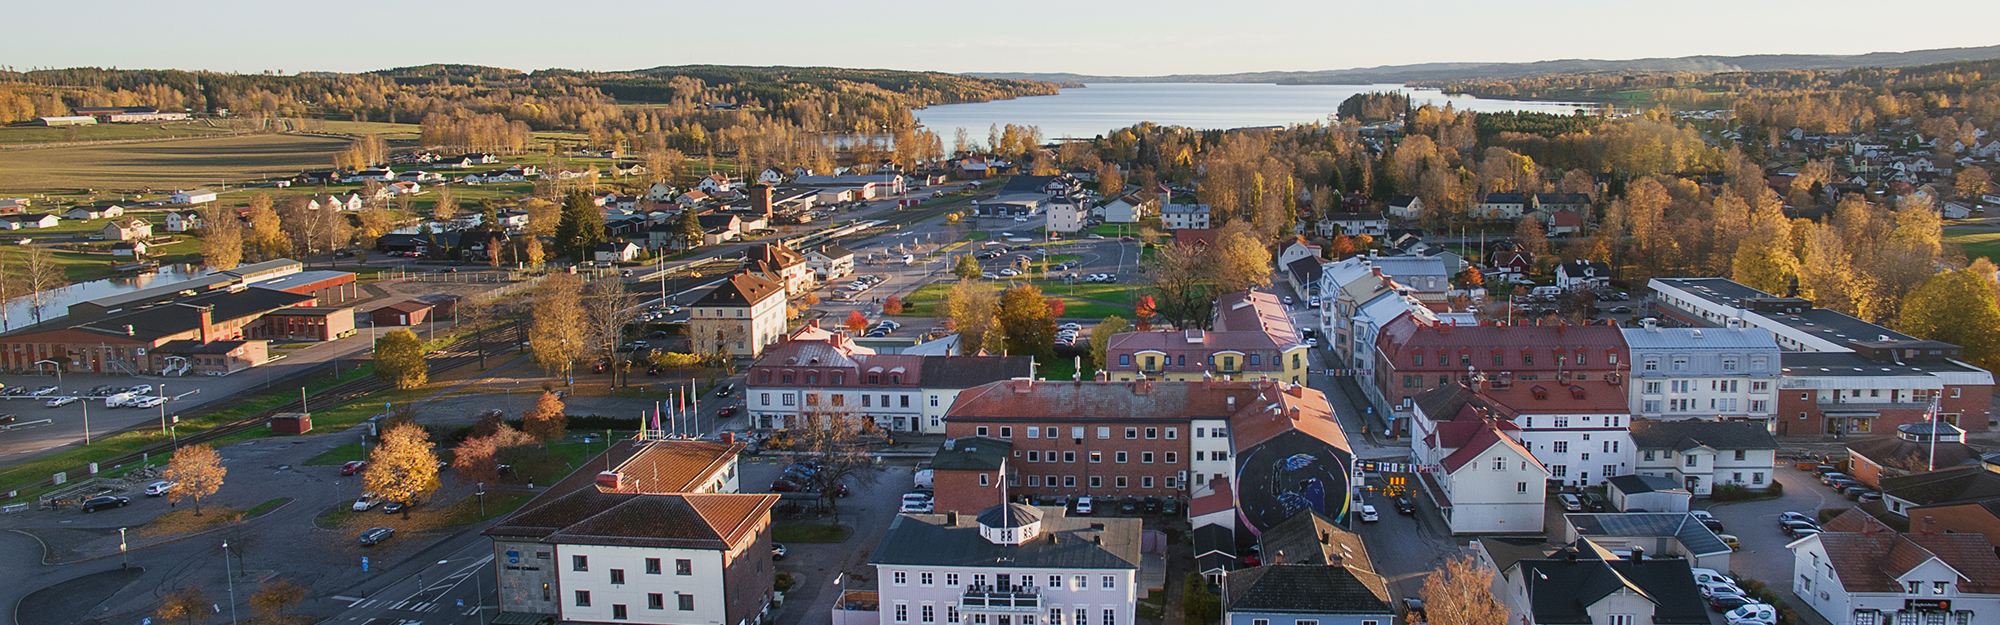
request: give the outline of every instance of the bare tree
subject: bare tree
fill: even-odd
[[[615,363],[618,344],[622,338],[625,326],[634,319],[638,305],[637,299],[621,280],[616,278],[606,278],[595,281],[587,286],[583,302],[583,313],[593,345],[602,348],[603,356],[612,361],[613,386],[618,386],[620,367]]]
[[[873,419],[853,414],[838,406],[810,407],[803,415],[806,422],[793,433],[798,460],[817,465],[807,486],[820,494],[837,522],[839,518],[837,499],[842,488],[876,484],[884,469],[869,452],[868,445],[875,431]]]
[[[586,317],[583,310],[581,281],[573,274],[557,273],[548,277],[537,289],[530,332],[530,347],[537,363],[550,372],[560,372],[567,377],[578,359],[589,347]]]
[[[56,262],[49,250],[38,248],[29,248],[21,259],[21,283],[25,290],[34,324],[42,321],[42,308],[56,301],[57,297],[70,285],[61,265]]]
[[[1465,555],[1447,560],[1442,567],[1431,572],[1423,585],[1421,593],[1425,604],[1427,621],[1440,625],[1506,625],[1509,614],[1508,609],[1497,600],[1491,592],[1493,573]]]

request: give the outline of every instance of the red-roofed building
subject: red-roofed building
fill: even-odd
[[[1467,383],[1473,374],[1484,375],[1491,389],[1542,387],[1547,392],[1577,384],[1587,387],[1615,387],[1617,402],[1625,402],[1624,379],[1630,368],[1626,342],[1619,328],[1611,325],[1578,325],[1456,326],[1429,322],[1414,316],[1404,316],[1385,325],[1375,339],[1375,377],[1380,391],[1399,421],[1408,416],[1414,398],[1427,390]]]
[[[1984,533],[1940,533],[1936,527],[1916,521],[1910,533],[1900,534],[1854,510],[1829,522],[1821,533],[1810,535],[1789,545],[1794,558],[1793,590],[1803,603],[1826,619],[1841,622],[1888,624],[1909,623],[1984,623],[2000,612],[2000,558]]]
[[[1421,481],[1440,508],[1454,533],[1543,533],[1546,486],[1550,471],[1529,449],[1521,436],[1525,433],[1492,404],[1465,387],[1447,387],[1425,393],[1418,403],[1416,423],[1423,429],[1413,438],[1414,457],[1419,461]]]
[[[1506,423],[1502,427],[1547,468],[1550,480],[1576,486],[1600,485],[1609,477],[1634,473],[1630,418],[1623,390],[1604,381],[1590,380],[1561,385],[1552,382],[1476,383],[1469,386],[1454,385],[1431,390],[1416,398],[1409,424],[1417,449],[1456,442],[1452,423],[1488,419]]]

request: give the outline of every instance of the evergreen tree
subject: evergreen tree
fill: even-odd
[[[1385,155],[1375,160],[1371,187],[1370,198],[1380,202],[1386,202],[1395,196],[1401,193],[1402,182],[1400,169],[1389,155]]]
[[[692,209],[683,209],[678,227],[680,236],[683,242],[684,249],[691,249],[701,245],[705,233],[699,222],[698,217]]]
[[[558,256],[565,256],[581,262],[589,260],[596,247],[607,242],[602,214],[592,203],[589,196],[581,191],[574,191],[566,198],[555,235],[555,251]]]

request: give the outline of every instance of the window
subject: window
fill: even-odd
[[[1745,461],[1747,452],[1744,450],[1734,450],[1734,461]]]
[[[1319,625],[1319,621],[1316,619],[1300,619],[1295,621],[1295,625]]]
[[[1549,468],[1551,477],[1566,477],[1567,465],[1551,465]]]
[[[1001,439],[1012,438],[1012,427],[1004,426],[999,429]]]
[[[1651,394],[1657,394],[1661,392],[1662,386],[1660,382],[1654,381],[1644,382],[1643,392]]]
[[[1126,366],[1130,366],[1130,354],[1119,354],[1119,364],[1121,367]]]
[[[1168,440],[1177,440],[1177,427],[1168,427],[1165,431],[1165,438]]]
[[[1154,478],[1151,476],[1141,476],[1141,488],[1153,488],[1154,482]]]
[[[575,605],[578,607],[587,607],[591,606],[591,601],[590,592],[586,590],[577,590],[575,593]]]
[[[1048,614],[1047,622],[1051,625],[1062,625],[1063,621],[1063,612],[1061,608],[1050,608]]]
[[[899,601],[894,606],[894,622],[908,622],[908,604]]]
[[[1074,611],[1075,620],[1074,625],[1089,625],[1087,617],[1087,610],[1084,608],[1076,608]]]
[[[1154,452],[1148,451],[1144,452],[1141,452],[1141,462],[1150,464],[1154,462]]]
[[[770,393],[764,392],[760,394],[760,405],[766,406],[770,405]]]
[[[958,611],[955,604],[947,604],[946,609],[946,621],[952,623],[957,623],[959,620]]]
[[[1091,476],[1089,482],[1090,488],[1102,488],[1102,476]]]
[[[907,584],[907,572],[903,571],[894,571],[892,574],[894,585],[903,586]]]
[[[1177,452],[1165,452],[1164,457],[1164,462],[1168,464],[1173,464],[1177,463]]]
[[[1164,487],[1168,489],[1173,489],[1177,488],[1178,480],[1177,476],[1166,476],[1164,479]]]
[[[660,593],[650,593],[647,595],[648,603],[648,609],[655,610],[664,610],[664,595]]]
[[[959,574],[955,573],[945,573],[945,584],[948,586],[955,586],[959,584]]]
[[[694,595],[686,594],[677,594],[678,609],[682,611],[693,611],[695,608],[695,599]]]
[[[1606,625],[1633,625],[1634,621],[1634,615],[1630,614],[1612,614],[1607,616]]]
[[[1102,612],[1102,625],[1115,625],[1116,617],[1116,610],[1112,608],[1105,608]]]
[[[1566,416],[1554,416],[1554,427],[1559,428],[1565,428],[1569,427],[1569,418]]]
[[[1495,457],[1493,460],[1493,470],[1498,471],[1504,471],[1505,462],[1505,458],[1501,457]]]
[[[1500,366],[1504,365],[1504,354],[1500,352],[1496,352],[1492,354],[1492,364],[1495,366]]]
[[[931,395],[929,398],[929,406],[934,407],[939,407],[939,396],[935,395]]]
[[[628,619],[627,606],[622,604],[613,604],[613,620],[623,620]]]
[[[1146,439],[1156,439],[1158,434],[1158,428],[1154,427],[1149,427],[1144,429]]]
[[[1941,581],[1933,582],[1933,594],[1941,595],[1944,594],[1947,588],[1947,582]]]
[[[978,476],[978,482],[980,486],[988,486],[990,483],[990,474],[984,473],[980,473]]]
[[[1040,452],[1035,450],[1031,450],[1027,452],[1027,458],[1028,462],[1039,462]]]
[[[1073,476],[1064,476],[1063,481],[1063,486],[1066,488],[1072,488],[1076,487],[1076,478]]]
[[[1689,467],[1693,467],[1697,466],[1697,456],[1690,454],[1684,456],[1685,458],[1684,466]]]
[[[1528,482],[1517,482],[1517,493],[1526,493]]]
[[[921,572],[919,576],[919,583],[923,586],[932,586],[934,583],[934,573],[930,572]]]
[[[1050,439],[1054,439],[1058,438],[1058,429],[1055,427],[1048,427],[1044,429],[1044,437]],[[1077,430],[1076,438],[1081,438],[1081,431]]]
[[[872,401],[870,396],[866,394],[861,394],[860,396],[863,402],[862,405],[864,407],[871,407]],[[887,407],[886,401],[883,407]]]
[[[935,622],[935,618],[934,605],[926,603],[920,607],[920,618],[923,623],[931,623]]]
[[[1133,427],[1125,428],[1125,439],[1138,439],[1138,429]]]
[[[1027,438],[1031,439],[1035,439],[1039,437],[1040,429],[1037,427],[1027,427],[1026,432]]]
[[[573,571],[581,572],[588,571],[588,560],[587,556],[581,555],[573,555],[572,558]]]
[[[646,574],[657,575],[662,573],[662,563],[660,558],[645,558],[645,570]]]
[[[1128,463],[1128,452],[1124,451],[1117,451],[1114,455],[1114,461],[1117,463]]]
[[[610,583],[616,585],[621,585],[625,583],[625,575],[623,569],[609,569],[609,575]]]
[[[1121,489],[1128,487],[1128,480],[1127,476],[1120,475],[1115,477],[1115,483],[1116,487]]]
[[[1554,441],[1552,444],[1552,451],[1556,453],[1567,453],[1568,447],[1567,441]]]
[[[1027,485],[1032,487],[1036,486],[1040,486],[1039,476],[1035,475],[1027,475]]]
[[[1089,462],[1094,463],[1102,463],[1102,452],[1097,451],[1089,452]]]
[[[1907,584],[1908,593],[1913,594],[1917,594],[1921,592],[1922,581],[1909,581]]]
[[[1764,484],[1764,472],[1752,472],[1752,484]]]
[[[1424,354],[1420,352],[1413,355],[1413,366],[1419,367],[1424,366]]]
[[[1111,434],[1110,432],[1111,428],[1107,426],[1101,426],[1097,428],[1096,438],[1100,440],[1106,440],[1110,439]]]
[[[1063,454],[1063,462],[1068,463],[1072,463],[1076,462],[1076,456],[1074,451],[1065,451]]]
[[[785,406],[794,406],[796,400],[794,395],[789,393],[781,394],[781,403]]]
[[[1107,575],[1101,577],[1101,588],[1107,590],[1111,590],[1116,588],[1116,577],[1114,576]]]

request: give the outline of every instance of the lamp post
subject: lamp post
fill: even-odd
[[[63,378],[63,369],[60,363],[48,359],[44,359],[33,362],[33,364],[40,365],[48,365],[54,368],[55,373],[58,380],[58,386],[64,385]]]
[[[233,591],[233,570],[229,562],[229,556],[227,540],[223,540],[222,545],[224,555],[227,587],[228,585],[229,600],[231,604],[231,619],[232,625],[237,624],[236,604]],[[124,531],[121,528],[121,537]]]

